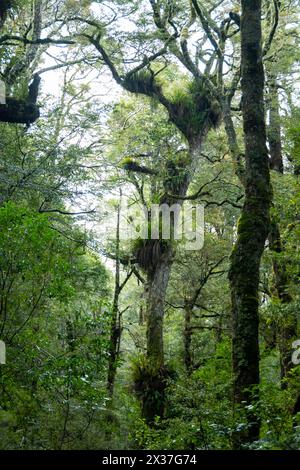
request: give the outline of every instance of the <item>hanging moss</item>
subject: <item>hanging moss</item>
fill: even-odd
[[[203,131],[211,128],[215,128],[220,124],[221,118],[221,106],[217,99],[211,95],[204,81],[199,79],[191,82],[186,88],[186,90],[177,89],[171,97],[171,103],[170,118],[188,139],[197,137],[203,133]]]
[[[140,400],[142,408],[142,415],[149,425],[153,425],[157,416],[162,417],[164,408],[165,396],[165,391],[169,374],[168,369],[165,367],[156,368],[153,364],[151,364],[145,355],[139,355],[132,363],[132,376],[134,385],[134,389],[137,397]]]
[[[147,70],[144,69],[134,73],[126,76],[123,82],[123,87],[127,90],[134,93],[138,93],[147,95],[151,97],[154,97],[156,93],[160,86],[155,83],[154,74]]]
[[[139,239],[135,241],[132,251],[135,262],[144,270],[147,272],[151,272],[157,265],[159,261],[162,257],[167,251],[170,246],[170,241],[166,240],[154,239]]]
[[[199,137],[204,132],[219,125],[221,120],[221,107],[216,97],[212,95],[204,79],[196,79],[189,83],[184,82],[171,91],[165,84],[160,83],[155,78],[154,73],[149,70],[143,69],[135,73],[127,75],[123,82],[124,88],[130,92],[143,94],[156,99],[160,95],[165,95],[169,102],[168,109],[170,120],[178,127],[188,140]]]
[[[126,158],[123,158],[120,164],[122,166],[124,166],[131,163],[135,161],[133,158],[129,157],[124,157]]]
[[[122,160],[121,164],[122,168],[128,171],[134,172],[151,175],[157,175],[157,171],[153,170],[152,169],[145,166],[140,165],[133,159],[129,157],[127,157]]]
[[[166,192],[172,194],[178,194],[183,184],[186,177],[186,169],[189,164],[188,158],[182,158],[175,161],[171,160],[167,160],[166,165],[166,174],[163,181],[163,185]]]
[[[40,114],[39,107],[35,105],[22,100],[18,100],[14,98],[8,97],[6,100],[6,104],[0,104],[0,122],[27,124],[28,125],[34,122],[39,118]]]

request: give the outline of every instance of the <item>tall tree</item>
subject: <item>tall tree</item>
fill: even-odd
[[[221,116],[221,98],[224,92],[223,83],[223,71],[225,56],[225,44],[230,35],[229,28],[236,23],[229,17],[220,21],[220,12],[217,5],[210,9],[194,0],[180,5],[176,2],[149,0],[152,21],[146,20],[147,30],[145,42],[131,61],[137,65],[128,70],[125,57],[131,54],[128,43],[119,42],[117,49],[111,46],[115,41],[115,32],[94,19],[75,18],[83,27],[79,33],[89,40],[99,53],[101,60],[105,62],[116,82],[127,91],[145,95],[164,106],[168,113],[170,120],[183,135],[188,144],[189,151],[175,188],[161,197],[158,203],[171,205],[175,202],[181,204],[186,195],[195,170],[198,164],[201,148],[210,129],[218,126]],[[161,384],[164,373],[163,326],[165,299],[173,258],[173,246],[170,244],[164,248],[160,247],[160,255],[148,270],[147,359],[157,372],[157,379],[153,379],[153,369],[151,373],[151,382],[153,389],[157,383],[157,392],[161,395]],[[181,62],[191,80],[186,78],[187,86],[172,95],[167,91],[170,81],[164,84],[162,79],[163,73],[169,62]],[[192,30],[197,24],[201,38],[195,51],[192,45]],[[139,40],[139,32],[127,35],[134,48]],[[134,19],[136,13],[135,9],[129,12]],[[155,406],[151,406],[153,417],[156,413]],[[213,49],[205,47],[208,40]],[[160,414],[163,408],[159,404]],[[91,25],[94,29],[91,33]]]
[[[245,199],[238,225],[237,240],[231,256],[231,265],[229,275],[232,297],[233,335],[234,402],[236,406],[243,406],[248,416],[247,427],[235,437],[235,446],[240,447],[247,442],[255,440],[259,437],[259,421],[252,411],[255,398],[252,396],[258,392],[252,388],[259,385],[259,348],[258,337],[259,315],[258,311],[259,303],[259,268],[270,225],[270,209],[272,194],[270,182],[264,106],[264,73],[262,55],[261,0],[242,0],[241,35],[241,45],[242,106],[244,127],[245,149]]]
[[[120,241],[120,228],[121,206],[122,191],[120,189],[120,196],[117,208],[117,219],[115,249],[115,279],[114,292],[111,311],[110,337],[107,380],[107,388],[110,398],[113,397],[115,381],[119,357],[121,337],[121,313],[119,307],[120,294],[134,272],[131,268],[122,282],[121,279]]]

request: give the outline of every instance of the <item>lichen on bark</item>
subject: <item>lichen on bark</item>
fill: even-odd
[[[259,438],[259,420],[254,411],[257,397],[257,387],[259,383],[259,343],[258,339],[259,323],[259,291],[258,293],[260,264],[270,226],[270,208],[272,196],[266,140],[266,130],[264,108],[264,73],[262,61],[261,0],[242,0],[241,38],[242,44],[241,64],[242,86],[243,97],[242,101],[245,147],[245,200],[238,226],[237,240],[231,256],[231,264],[229,275],[232,303],[233,353],[233,368],[234,380],[233,397],[236,410],[242,406],[247,416],[247,426],[234,435],[234,448],[240,448],[244,445]]]

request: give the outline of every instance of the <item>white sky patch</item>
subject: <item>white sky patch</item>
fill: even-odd
[[[47,98],[46,104],[58,103],[63,91],[64,84],[75,72],[81,66],[85,72],[81,77],[79,72],[76,74],[74,86],[89,85],[89,90],[84,93],[88,97],[92,97],[99,108],[99,131],[98,136],[100,139],[103,132],[103,117],[101,114],[104,106],[118,102],[124,92],[120,86],[118,86],[112,78],[109,70],[105,66],[99,70],[90,66],[88,71],[85,64],[80,65],[69,66],[67,71],[65,67],[48,71],[42,74],[41,93],[40,97],[42,102],[46,95]],[[73,202],[65,201],[66,210],[70,212],[79,212],[83,210],[88,210],[95,209],[95,214],[76,217],[76,222],[82,229],[93,233],[96,244],[100,251],[104,250],[106,243],[110,240],[114,240],[116,228],[116,209],[110,201],[117,201],[118,197],[117,190],[107,191],[100,199],[95,195],[89,193],[89,188],[83,184],[82,187],[73,187],[76,193],[84,192],[84,196],[75,197]],[[39,69],[42,70],[54,66],[59,62],[54,59],[65,60],[73,60],[65,58],[66,49],[59,48],[55,46],[51,46],[47,52],[50,54],[44,54],[42,58],[43,62]],[[81,140],[81,145],[86,145],[95,140],[95,131],[97,137],[97,128],[90,133],[88,132],[84,136],[83,142],[78,133],[78,136],[74,135],[65,142],[71,146]],[[96,171],[95,178],[99,180],[99,189],[104,184],[106,179],[110,177],[109,171],[104,167]],[[112,270],[114,266],[114,262],[106,257],[102,257],[103,261],[108,268]],[[126,189],[129,194],[132,189],[128,186]],[[89,164],[85,159],[84,164]],[[67,72],[67,80],[64,78]],[[91,165],[96,163],[92,160]],[[95,155],[90,156],[94,159]]]

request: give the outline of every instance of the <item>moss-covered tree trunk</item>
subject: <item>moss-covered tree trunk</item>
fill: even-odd
[[[261,44],[262,37],[261,26],[261,0],[242,0],[242,12],[241,27],[242,49],[241,66],[243,99],[242,100],[245,146],[245,200],[238,226],[237,240],[231,256],[231,265],[229,275],[232,301],[233,339],[233,362],[234,384],[233,396],[235,407],[243,407],[247,415],[247,426],[234,436],[234,446],[239,449],[245,444],[259,438],[259,422],[256,416],[251,411],[255,398],[251,389],[259,384],[259,343],[258,338],[259,316],[258,312],[259,302],[259,295],[258,291],[260,263],[269,229],[269,215],[271,200],[271,193],[264,108],[264,75]]]
[[[164,365],[163,342],[163,320],[165,304],[165,299],[172,263],[172,249],[170,248],[160,259],[152,274],[149,275],[148,291],[147,320],[147,355],[153,365],[160,367]]]
[[[142,414],[150,426],[154,423],[156,417],[162,418],[164,414],[165,390],[167,375],[164,358],[163,321],[164,323],[165,300],[172,264],[173,253],[171,245],[157,263],[154,269],[147,276],[147,294],[146,317],[146,366],[144,371],[142,371],[141,383],[142,391],[141,396]]]
[[[141,399],[142,407],[142,415],[150,425],[154,423],[157,416],[163,417],[164,413],[165,390],[167,375],[167,370],[164,359],[163,322],[164,322],[165,302],[166,295],[175,252],[172,237],[172,233],[174,233],[174,227],[171,219],[171,239],[168,243],[164,245],[164,250],[155,263],[148,267],[147,272],[147,281],[145,293],[147,301],[146,310],[146,335],[147,341],[146,362],[140,373],[136,389]],[[186,195],[187,191],[200,155],[201,141],[199,140],[190,144],[189,158],[184,171],[176,179],[175,187],[169,187],[170,193],[162,196],[160,204],[166,204],[170,207],[175,203],[182,205],[183,199]],[[203,131],[203,138],[206,133]],[[176,198],[171,196],[176,194]]]

